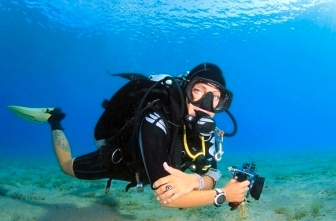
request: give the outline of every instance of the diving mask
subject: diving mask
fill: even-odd
[[[195,106],[196,106],[204,110],[214,113],[220,112],[224,111],[228,109],[231,103],[232,99],[232,92],[231,92],[222,86],[208,79],[206,79],[199,77],[195,77],[188,85],[186,88],[186,93],[188,101],[189,102]],[[215,107],[213,104],[214,99],[214,95],[212,92],[208,92],[204,94],[201,98],[195,101],[194,100],[192,95],[192,91],[194,86],[196,83],[203,83],[210,84],[214,86],[220,91],[220,95],[218,103]]]

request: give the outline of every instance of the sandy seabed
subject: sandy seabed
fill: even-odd
[[[336,220],[336,150],[329,149],[327,150],[303,151],[289,151],[277,154],[272,153],[254,154],[248,154],[244,156],[224,155],[224,162],[220,165],[230,166],[240,162],[235,161],[242,158],[256,162],[259,174],[267,179],[260,199],[257,201],[249,197],[250,202],[246,204],[247,217],[239,217],[239,209],[231,212],[226,204],[219,209],[212,205],[182,210],[160,207],[148,185],[143,193],[139,193],[133,188],[128,193],[124,190],[127,183],[113,180],[109,196],[104,194],[106,180],[90,181],[78,180],[64,175],[60,170],[54,157],[14,157],[4,154],[0,155],[0,221],[31,220],[45,221],[50,220],[69,220],[74,221],[93,220],[97,221],[112,220],[196,220],[244,220],[248,221],[277,220]],[[217,186],[222,186],[230,177],[230,173],[222,169],[223,175]]]

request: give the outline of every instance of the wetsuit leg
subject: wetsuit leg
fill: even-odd
[[[83,155],[74,159],[73,166],[73,170],[76,177],[76,178],[80,179],[89,180],[96,180],[98,179],[109,178],[106,166],[101,166],[100,163],[100,153],[98,149],[97,151]]]

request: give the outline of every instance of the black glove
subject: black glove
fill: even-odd
[[[48,121],[50,125],[52,130],[62,130],[63,132],[63,127],[61,125],[61,120],[63,120],[65,118],[66,114],[62,112],[61,108],[55,108],[51,110],[48,109],[46,112],[52,115],[46,120]]]

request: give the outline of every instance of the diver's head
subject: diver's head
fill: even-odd
[[[187,82],[184,89],[185,89],[187,106],[187,114],[184,121],[187,127],[189,128],[197,134],[204,136],[208,136],[214,132],[216,126],[213,118],[216,113],[224,111],[228,109],[231,103],[232,97],[232,93],[225,88],[226,84],[222,72],[218,66],[210,63],[203,63],[192,69],[186,77]]]
[[[187,102],[192,104],[194,106],[211,113],[215,113],[224,111],[228,109],[231,103],[232,99],[232,93],[226,89],[226,85],[223,73],[220,68],[216,65],[211,63],[202,63],[191,70],[187,76],[186,75],[187,83],[185,89],[186,90]]]

